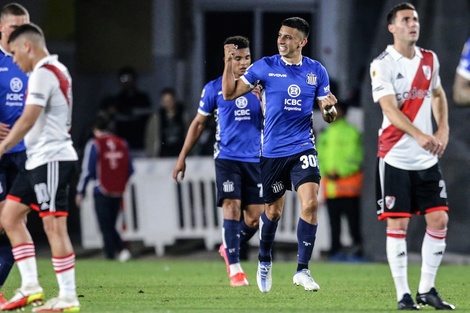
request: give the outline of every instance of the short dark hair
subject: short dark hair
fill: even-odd
[[[236,45],[238,49],[250,48],[249,47],[249,39],[245,37],[241,36],[233,36],[225,39],[224,44],[232,44]]]
[[[167,87],[163,88],[160,92],[160,94],[161,96],[165,94],[169,94],[173,96],[174,97],[176,97],[176,90],[174,88],[170,87]]]
[[[294,28],[302,32],[306,39],[309,35],[310,29],[310,26],[307,21],[302,18],[298,17],[291,17],[284,20],[281,25],[289,27]]]
[[[119,78],[124,75],[129,75],[133,77],[135,79],[137,77],[137,73],[135,69],[133,67],[129,66],[125,66],[120,69],[119,68],[118,75]]]
[[[109,129],[109,122],[107,117],[101,114],[100,114],[98,115],[97,115],[93,123],[93,129],[99,130],[101,131],[105,131]]]
[[[44,34],[41,28],[35,24],[31,23],[27,24],[24,24],[15,29],[11,34],[9,38],[8,43],[14,42],[16,39],[22,35],[27,34],[31,34],[39,36],[40,38],[44,38]]]
[[[17,3],[11,3],[4,6],[3,7],[0,12],[0,18],[1,18],[6,15],[23,16],[29,16],[29,13],[25,7]]]
[[[396,17],[398,11],[407,10],[411,10],[416,11],[415,6],[410,3],[404,2],[406,3],[401,3],[392,8],[388,14],[387,15],[387,23],[392,25]]]

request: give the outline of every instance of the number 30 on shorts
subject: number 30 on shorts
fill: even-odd
[[[317,167],[318,165],[317,156],[313,155],[314,154],[310,154],[308,155],[302,155],[300,158],[301,163],[302,161],[302,169],[306,169],[309,167]]]

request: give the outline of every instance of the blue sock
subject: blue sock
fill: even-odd
[[[9,274],[11,269],[13,266],[15,261],[12,252],[12,248],[10,244],[8,244],[0,246],[0,286],[3,286]]]
[[[278,224],[278,220],[274,221],[270,221],[266,215],[264,211],[260,217],[260,238],[259,257],[259,261],[264,262],[271,262],[272,248]]]
[[[245,221],[244,220],[240,222],[240,245],[242,245],[250,240],[254,235],[257,232],[258,228],[252,228],[246,225]]]
[[[298,250],[298,271],[307,268],[312,255],[316,236],[317,229],[317,225],[310,224],[300,218],[299,219],[297,228]]]
[[[230,220],[224,219],[223,224],[223,234],[224,240],[226,247],[227,257],[230,264],[235,264],[240,262],[239,258],[240,238],[239,233],[240,235],[240,222],[235,220]]]

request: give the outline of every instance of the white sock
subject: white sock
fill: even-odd
[[[232,276],[238,273],[243,272],[243,270],[240,263],[236,263],[234,264],[230,264],[230,276]]]
[[[426,232],[424,237],[421,251],[422,257],[421,275],[418,290],[419,293],[426,293],[430,291],[435,285],[435,279],[445,251],[446,245],[445,241],[447,229],[441,230],[431,230],[430,228],[426,228]]]
[[[28,289],[32,287],[39,287],[37,264],[35,256],[35,247],[33,243],[24,243],[26,244],[21,244],[12,248],[12,252],[18,267],[21,277],[21,289]]]
[[[74,266],[75,264],[75,255],[73,252],[71,255],[64,257],[53,257],[52,260],[53,265],[56,275],[59,287],[59,297],[73,298],[77,297],[76,293],[75,272]]]
[[[387,228],[386,247],[387,258],[396,289],[397,297],[397,301],[401,301],[405,293],[411,294],[411,292],[408,284],[407,273],[407,264],[408,266],[406,239],[406,232],[401,230],[395,230]]]

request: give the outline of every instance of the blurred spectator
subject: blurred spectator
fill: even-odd
[[[152,105],[149,97],[147,93],[139,90],[137,83],[138,79],[136,71],[130,67],[124,67],[119,71],[118,76],[120,87],[119,92],[115,95],[108,96],[103,99],[100,108],[108,117],[110,121],[110,129],[118,136],[123,138],[127,141],[132,152],[137,155],[144,150],[144,142],[145,126],[152,111]]]
[[[111,260],[115,258],[115,254],[119,252],[118,260],[122,262],[129,260],[131,256],[130,252],[126,249],[119,233],[116,229],[116,223],[121,208],[122,198],[129,178],[133,172],[133,167],[127,144],[123,139],[112,134],[108,129],[108,122],[106,118],[102,116],[98,116],[95,120],[93,127],[94,138],[89,140],[85,148],[84,157],[82,163],[82,169],[79,181],[77,187],[76,204],[79,208],[86,193],[86,186],[90,180],[95,180],[93,192],[95,210],[99,226],[103,238],[105,258]]]
[[[317,143],[318,156],[322,175],[323,196],[326,201],[329,216],[331,232],[331,247],[329,253],[330,260],[342,261],[355,260],[362,255],[362,238],[360,230],[360,198],[362,186],[363,174],[361,169],[363,160],[363,152],[362,137],[358,129],[346,120],[347,104],[341,101],[336,104],[337,116],[336,121],[332,123],[318,136]],[[343,215],[347,218],[350,235],[353,241],[353,246],[348,249],[344,248],[341,243],[341,221]]]
[[[178,156],[179,153],[183,145],[185,137],[185,124],[182,109],[182,105],[177,101],[175,89],[171,88],[164,88],[160,94],[160,107],[158,108],[156,113],[152,114],[147,124],[145,140],[145,148],[146,156],[151,157],[169,157]]]
[[[453,88],[453,99],[456,104],[464,106],[470,106],[470,36],[464,45],[459,64],[456,70],[454,83]]]

